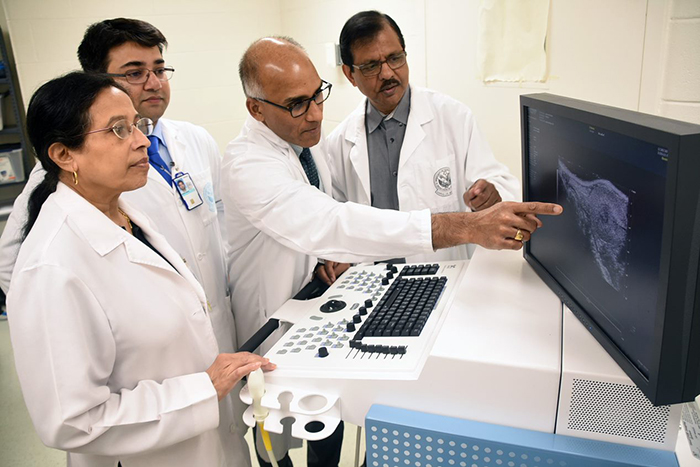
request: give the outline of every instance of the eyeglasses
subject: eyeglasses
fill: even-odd
[[[167,81],[171,79],[175,69],[171,67],[160,67],[152,70],[145,68],[141,68],[129,70],[122,74],[112,73],[106,73],[107,76],[118,77],[126,79],[127,82],[131,84],[142,84],[148,81],[151,73],[152,73],[161,81]]]
[[[354,68],[359,69],[363,76],[369,77],[378,75],[381,71],[382,65],[385,63],[393,70],[400,68],[406,64],[406,60],[407,52],[403,51],[403,52],[389,56],[386,60],[369,62],[362,65],[352,65]]]
[[[284,110],[289,111],[293,118],[298,118],[305,114],[308,110],[312,101],[320,106],[330,95],[332,84],[322,80],[322,84],[320,88],[312,97],[298,101],[287,106],[283,106],[261,98],[253,98],[259,101],[264,102]]]
[[[82,134],[81,136],[99,132],[111,131],[120,139],[124,140],[133,134],[133,128],[136,127],[146,136],[150,135],[154,129],[154,125],[152,120],[148,118],[141,118],[134,123],[130,123],[124,119],[118,121],[110,127],[101,129],[93,130]]]

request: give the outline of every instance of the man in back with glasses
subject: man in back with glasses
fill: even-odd
[[[353,201],[381,208],[406,211],[414,209],[429,208],[434,213],[476,211],[483,210],[503,200],[516,200],[519,196],[519,183],[503,164],[498,163],[481,133],[469,108],[454,99],[434,91],[409,85],[409,68],[403,35],[399,27],[391,17],[376,11],[363,11],[352,16],[345,24],[340,35],[340,48],[344,75],[366,97],[357,109],[340,124],[327,139],[335,198],[341,201]],[[424,255],[408,257],[407,262],[426,262],[467,259],[469,255],[465,244]]]
[[[235,328],[230,304],[219,218],[223,221],[223,207],[219,195],[219,178],[221,157],[216,143],[207,131],[190,123],[162,118],[170,101],[169,80],[175,70],[166,65],[162,52],[167,43],[163,34],[151,24],[133,19],[118,18],[95,23],[88,28],[78,49],[78,57],[84,72],[108,74],[127,89],[138,114],[152,120],[155,125],[148,152],[151,165],[146,186],[123,194],[123,198],[149,216],[156,228],[182,257],[203,287],[208,301],[210,318],[221,352],[233,352],[237,349]],[[6,292],[11,285],[10,279],[21,241],[21,231],[25,223],[28,197],[44,176],[44,171],[38,163],[24,189],[15,202],[0,242],[0,284]],[[233,395],[221,401],[220,422],[219,428],[230,441],[224,448],[229,457],[225,465],[238,465],[243,457],[250,466],[249,450],[243,436],[247,429],[240,416],[244,407],[233,390]],[[178,189],[180,182],[191,188],[185,193]],[[80,172],[76,177],[80,184]]]

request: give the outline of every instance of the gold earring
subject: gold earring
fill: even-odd
[[[78,185],[78,175],[76,171],[73,171],[73,176],[74,184],[77,185]]]

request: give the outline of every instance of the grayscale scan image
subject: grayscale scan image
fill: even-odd
[[[621,291],[627,272],[626,247],[628,239],[628,229],[629,197],[608,180],[602,179],[585,180],[570,170],[560,158],[558,165],[558,195],[565,196],[567,200],[575,209],[578,226],[582,234],[589,239],[591,252],[604,280],[617,291]]]

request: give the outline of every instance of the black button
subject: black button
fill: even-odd
[[[332,313],[341,310],[346,307],[346,303],[340,300],[330,300],[320,306],[320,311],[324,313]]]
[[[388,285],[389,283],[389,279],[386,277],[382,278],[382,282],[381,280],[382,285]]]
[[[348,322],[346,328],[347,332],[351,332],[355,331],[355,324],[352,322]]]
[[[357,314],[353,316],[353,322],[355,323],[359,323],[361,322],[361,318],[359,314]]]
[[[367,299],[366,301],[365,299],[365,305],[368,309],[369,308],[373,306],[373,303],[371,299]]]
[[[360,307],[358,310],[359,314],[363,316],[367,314],[367,310],[366,307]]]
[[[320,347],[318,351],[318,353],[319,357],[323,358],[327,356],[328,356],[329,353],[327,348],[325,347]]]

